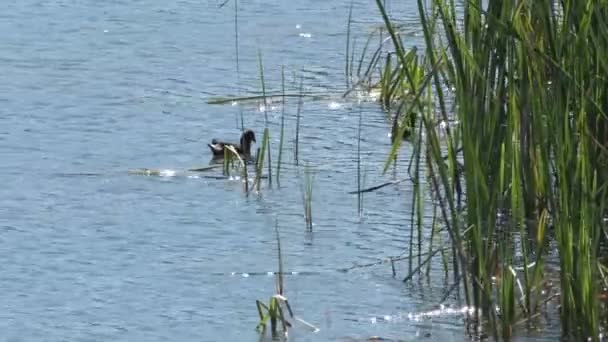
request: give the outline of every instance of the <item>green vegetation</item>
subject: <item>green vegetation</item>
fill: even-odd
[[[265,127],[264,131],[261,147],[258,152],[256,160],[256,175],[254,183],[257,187],[257,191],[260,191],[262,177],[264,164],[264,159],[267,153],[270,154],[270,151],[266,149],[269,147],[269,129]]]
[[[267,157],[268,173],[268,180],[270,187],[272,184],[272,168],[270,148],[270,141],[268,125],[268,104],[266,94],[266,89],[264,77],[264,70],[261,51],[258,51],[258,62],[263,99],[264,111],[264,121],[265,123],[264,136],[262,144],[262,151],[261,158],[258,162],[258,167],[259,169],[258,178],[261,174],[261,170],[263,163],[264,151],[268,149]],[[259,192],[259,186],[260,182],[257,182]]]
[[[312,232],[313,227],[312,214],[312,198],[313,192],[314,174],[308,164],[305,166],[304,177],[304,181],[302,187],[302,193],[304,209],[304,213],[306,225],[308,231]]]
[[[352,3],[348,14],[345,73],[347,94],[358,87],[377,93],[379,102],[392,121],[392,143],[384,169],[385,173],[396,160],[405,138],[413,145],[408,175],[413,183],[408,267],[406,281],[423,272],[430,274],[431,260],[439,258],[451,291],[462,291],[470,313],[469,321],[494,338],[510,338],[518,328],[533,327],[550,300],[559,301],[561,326],[565,339],[599,339],[607,311],[600,301],[602,288],[608,287],[606,253],[599,246],[605,237],[608,179],[608,0],[548,0],[488,1],[416,0],[424,39],[424,48],[407,48],[397,25],[390,20],[382,0],[376,0],[389,39],[376,29],[369,36],[356,63],[355,42],[351,42]],[[261,52],[258,56],[262,95],[241,98],[264,101],[265,129],[257,159],[255,183],[259,192],[265,158],[267,162],[269,186],[272,181],[270,138]],[[267,305],[258,301],[261,331],[269,320],[274,334],[280,321],[285,331],[288,327],[282,307],[286,302],[281,285]],[[312,198],[314,175],[307,165],[301,186],[307,230],[312,231]],[[284,107],[288,96],[298,97],[294,145],[294,163],[298,169],[301,112],[304,96],[302,79],[299,94],[286,94],[283,70],[281,96]],[[359,214],[363,209],[363,193],[405,180],[398,180],[362,190],[361,149],[361,112],[359,116],[357,155],[357,190]],[[283,108],[276,180],[278,184],[283,161],[284,115]],[[557,276],[546,267],[547,260],[559,262]],[[559,278],[556,294],[547,286],[553,276]],[[233,158],[227,154],[224,169],[227,174]],[[369,49],[376,36],[381,38],[377,49]],[[220,99],[213,103],[223,103],[231,99]]]
[[[261,334],[265,334],[268,322],[270,322],[271,333],[273,338],[279,337],[278,324],[280,322],[282,330],[283,337],[287,337],[288,333],[288,328],[292,327],[292,323],[286,319],[288,318],[297,321],[315,333],[319,331],[317,327],[294,315],[294,313],[287,299],[284,294],[285,290],[283,274],[283,261],[278,224],[278,221],[275,222],[275,232],[277,247],[278,272],[276,272],[276,294],[269,299],[268,305],[257,299],[256,304],[260,320],[256,328]],[[286,308],[289,316],[284,315]]]
[[[301,114],[303,103],[303,98],[299,96],[297,108],[296,123],[295,139],[294,146],[295,144],[294,153],[294,159],[297,166],[299,162],[299,142],[300,128]],[[300,81],[299,91],[301,95],[302,94],[303,88],[303,78],[301,78]]]
[[[427,180],[451,244],[453,281],[461,285],[468,305],[477,308],[474,321],[484,325],[495,338],[510,337],[518,324],[532,322],[549,298],[544,289],[546,275],[545,260],[550,257],[549,242],[557,247],[562,332],[565,338],[597,340],[600,335],[600,288],[606,282],[599,244],[604,235],[608,182],[608,117],[608,2],[587,0],[522,0],[518,1],[478,0],[465,1],[460,7],[450,0],[417,1],[425,42],[424,57],[418,57],[413,50],[407,51],[395,26],[391,22],[381,0],[376,0],[393,45],[393,52],[386,56],[380,83],[382,105],[395,113],[395,138],[386,166],[395,158],[402,142],[419,120],[419,133],[414,141],[414,210],[420,238],[425,223],[422,216],[421,157],[426,161]],[[423,248],[419,241],[418,246],[410,245],[410,250]]]
[[[278,271],[276,279],[276,294],[271,297],[267,305],[259,300],[256,300],[256,304],[260,319],[260,321],[256,328],[261,334],[265,332],[268,321],[270,321],[271,331],[273,337],[278,336],[278,322],[280,322],[284,336],[287,337],[287,328],[292,326],[291,324],[286,318],[284,314],[283,307],[286,307],[291,317],[293,317],[293,313],[287,299],[284,295],[283,262],[279,232],[278,227],[278,222],[275,222],[275,230],[277,246],[278,262]]]
[[[280,135],[279,150],[278,155],[277,168],[276,177],[277,183],[280,187],[280,176],[281,166],[283,151],[284,139],[285,117],[286,100],[285,93],[285,80],[284,65],[281,69],[281,81],[282,95],[283,93],[282,100],[282,110],[281,114]]]

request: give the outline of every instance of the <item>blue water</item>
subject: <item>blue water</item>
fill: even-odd
[[[239,77],[236,73],[233,1],[220,8],[218,1],[164,1],[20,0],[3,3],[0,12],[0,147],[2,184],[0,196],[0,340],[13,341],[251,341],[258,340],[256,299],[267,301],[274,292],[274,278],[265,273],[278,269],[274,226],[278,221],[286,270],[303,273],[286,277],[286,295],[298,316],[320,327],[316,334],[297,324],[289,337],[298,341],[361,340],[377,335],[386,338],[412,340],[422,337],[432,340],[463,339],[462,315],[445,315],[416,321],[407,315],[433,309],[446,293],[442,273],[437,263],[431,283],[419,279],[406,286],[400,281],[407,273],[407,263],[398,263],[396,278],[387,263],[340,273],[336,270],[370,262],[408,251],[412,184],[404,182],[364,196],[364,217],[357,215],[357,197],[346,193],[356,189],[357,131],[359,111],[363,116],[361,152],[367,186],[405,177],[410,151],[406,145],[396,172],[381,173],[390,144],[390,124],[377,104],[352,97],[343,100],[346,21],[350,1],[239,1]],[[205,144],[215,137],[238,138],[238,106],[206,104],[211,97],[259,92],[258,51],[262,54],[268,91],[280,91],[281,66],[285,67],[288,91],[297,92],[299,76],[304,77],[304,90],[328,96],[318,101],[305,101],[301,118],[300,165],[307,164],[315,172],[313,202],[313,233],[305,231],[301,187],[302,166],[294,166],[294,147],[296,99],[285,103],[287,139],[280,187],[263,182],[262,190],[246,196],[239,179],[216,179],[222,172],[184,173],[185,168],[207,165],[211,156]],[[373,1],[354,1],[353,34],[360,49],[368,32],[381,23]],[[241,106],[246,126],[255,130],[260,142],[265,119],[259,103],[245,101]],[[269,105],[269,123],[275,164],[282,104]],[[390,10],[415,27],[417,14],[414,0],[391,5]],[[160,177],[128,174],[129,169],[146,167],[176,171]],[[420,36],[410,35],[407,44],[419,43]]]

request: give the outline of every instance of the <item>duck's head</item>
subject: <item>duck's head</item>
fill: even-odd
[[[253,131],[249,129],[247,129],[242,133],[241,140],[241,145],[250,145],[252,141],[253,142],[257,142],[256,141],[255,135]]]

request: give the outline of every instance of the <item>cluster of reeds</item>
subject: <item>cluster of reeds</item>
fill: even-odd
[[[421,133],[415,141],[415,178],[419,181],[420,155],[426,160],[427,180],[452,248],[454,282],[462,285],[467,303],[476,309],[478,322],[487,323],[494,337],[509,337],[518,324],[531,322],[549,299],[545,293],[546,259],[557,255],[559,262],[559,292],[561,325],[564,336],[576,339],[598,339],[600,335],[600,291],[608,282],[599,245],[604,236],[608,180],[608,2],[589,0],[521,0],[517,1],[469,0],[462,3],[449,0],[417,0],[426,47],[419,58],[406,49],[397,28],[391,22],[381,0],[376,0],[392,42],[395,59],[387,56],[381,90],[383,102],[397,102],[396,111],[416,114]],[[421,205],[423,197],[421,187],[415,188],[414,205]],[[390,158],[396,158],[402,139],[395,139]],[[399,138],[414,125],[401,125],[396,133]],[[415,225],[422,226],[424,220],[417,217]],[[556,253],[549,250],[549,243],[557,247]],[[404,98],[400,89],[409,95]]]
[[[268,115],[268,95],[266,91],[266,86],[261,52],[258,52],[258,62],[261,90],[261,96],[239,96],[235,98],[226,98],[210,100],[209,104],[222,104],[247,100],[257,100],[262,101],[262,110],[264,114],[264,128],[262,138],[256,155],[251,159],[244,160],[232,147],[225,148],[223,162],[223,174],[229,176],[235,169],[242,174],[245,181],[245,191],[248,195],[251,190],[261,191],[262,179],[267,179],[268,186],[272,186],[272,166],[269,122]],[[276,182],[280,186],[281,169],[284,162],[283,156],[285,136],[285,114],[287,94],[285,88],[284,66],[281,70],[281,91],[282,109],[280,125],[280,137],[278,149],[278,159],[276,165]],[[304,213],[307,230],[312,230],[312,206],[313,174],[307,164],[304,171],[303,194]],[[294,142],[294,162],[299,176],[299,144],[300,126],[303,103],[303,78],[300,78],[299,93],[288,96],[298,98]],[[248,175],[247,162],[254,162],[255,172],[251,187]],[[266,166],[266,175],[264,175],[264,166]]]
[[[284,295],[283,262],[280,239],[277,220],[275,224],[275,233],[277,245],[278,265],[278,270],[276,280],[276,294],[270,298],[268,305],[259,300],[256,300],[256,304],[260,319],[256,329],[262,333],[265,332],[268,321],[270,321],[271,332],[273,337],[278,336],[278,322],[281,322],[282,331],[286,338],[288,330],[291,325],[284,313],[283,307],[286,307],[291,317],[293,317],[293,313],[287,299]]]
[[[317,327],[294,315],[293,311],[285,294],[283,258],[281,247],[281,242],[277,220],[275,223],[275,234],[277,245],[277,252],[278,272],[276,272],[276,292],[269,300],[268,305],[257,299],[256,304],[260,320],[256,328],[261,333],[265,333],[269,321],[272,337],[278,337],[278,323],[282,324],[281,325],[283,336],[287,338],[288,332],[288,328],[292,327],[292,323],[287,319],[292,319],[301,323],[314,332],[320,331]],[[288,317],[285,313],[285,309],[287,309]]]

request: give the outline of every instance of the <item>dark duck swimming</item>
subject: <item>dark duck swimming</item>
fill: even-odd
[[[221,141],[214,138],[208,145],[214,157],[215,158],[224,157],[225,146],[231,146],[242,156],[247,158],[251,157],[251,148],[252,142],[256,142],[255,134],[252,130],[248,129],[243,131],[240,139],[240,143],[234,143]]]

